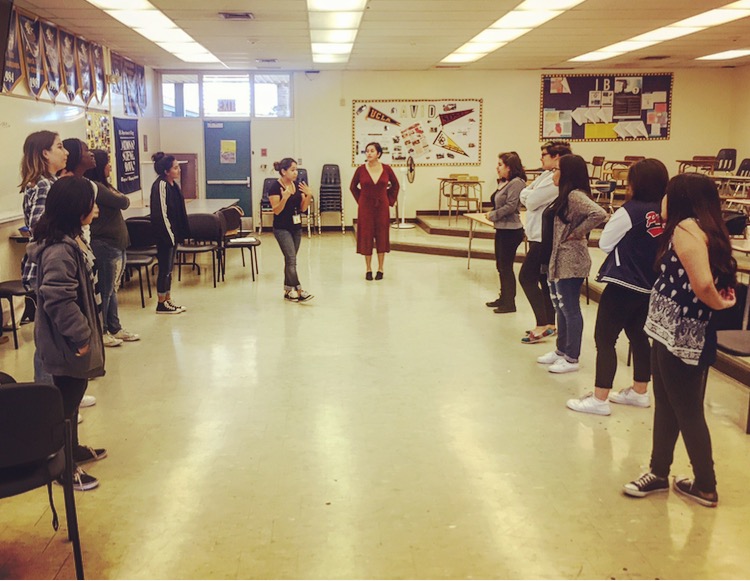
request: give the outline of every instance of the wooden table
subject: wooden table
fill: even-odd
[[[494,229],[494,223],[487,219],[485,213],[466,213],[462,215],[469,220],[469,231],[468,252],[467,269],[470,269],[471,251],[475,228],[478,223]]]
[[[678,173],[684,173],[688,171],[698,171],[702,170],[706,171],[709,175],[713,174],[717,162],[716,158],[712,158],[706,157],[707,158],[702,158],[687,160],[676,160],[679,165],[678,168]],[[692,167],[692,170],[688,169]]]
[[[448,206],[449,222],[450,226],[453,202],[456,201],[456,219],[459,215],[459,202],[464,199],[468,210],[470,201],[475,201],[477,205],[477,210],[481,211],[482,207],[482,185],[485,181],[474,179],[468,179],[465,177],[459,177],[449,182]]]
[[[188,214],[209,213],[213,213],[221,209],[239,202],[238,198],[230,199],[225,199],[221,198],[211,199],[199,198],[201,199],[190,199],[186,200],[186,209]],[[125,219],[136,217],[147,217],[151,214],[149,206],[132,204],[128,209],[121,211]]]

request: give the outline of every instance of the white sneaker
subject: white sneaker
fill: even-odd
[[[117,339],[127,342],[131,342],[140,340],[140,336],[138,334],[132,333],[124,329],[120,329],[114,336]]]
[[[537,363],[544,364],[548,365],[553,364],[559,360],[564,358],[558,354],[558,353],[554,350],[544,355],[537,358]]]
[[[587,393],[586,395],[578,399],[571,399],[566,402],[566,406],[573,411],[607,416],[611,414],[611,410],[608,401],[602,401],[597,398],[591,393]]]
[[[574,372],[578,371],[580,367],[578,362],[572,363],[563,358],[559,358],[556,362],[551,365],[548,369],[549,372],[559,374],[565,373]]]
[[[90,407],[96,404],[96,399],[94,396],[90,395],[84,395],[79,405],[79,407]]]
[[[103,343],[105,347],[117,347],[121,345],[123,341],[119,339],[114,337],[111,333],[107,332],[103,336]]]
[[[79,412],[77,415],[77,423],[80,424],[83,422],[83,417]]]
[[[615,393],[611,393],[609,397],[609,401],[617,404],[630,405],[643,408],[648,408],[651,404],[649,393],[641,394],[637,393],[631,386]]]

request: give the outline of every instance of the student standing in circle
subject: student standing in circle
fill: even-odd
[[[382,148],[379,143],[371,142],[365,147],[366,162],[355,170],[350,186],[350,190],[358,204],[357,233],[357,253],[364,255],[366,264],[366,280],[373,280],[371,261],[374,247],[378,257],[378,270],[374,280],[381,280],[384,276],[384,254],[390,251],[389,237],[390,225],[389,207],[396,203],[400,186],[395,174],[390,166],[381,163]]]
[[[173,156],[158,152],[152,156],[155,170],[159,176],[152,185],[150,200],[150,216],[157,241],[157,250],[158,270],[157,285],[158,303],[156,309],[156,314],[179,314],[185,311],[185,307],[174,304],[171,299],[171,284],[176,245],[191,236],[184,199],[177,180],[180,176],[179,164]]]
[[[669,476],[677,439],[681,435],[693,469],[694,478],[676,477],[673,483],[674,491],[704,506],[715,507],[718,503],[711,439],[704,412],[704,399],[709,368],[716,360],[717,338],[711,319],[714,311],[730,308],[735,304],[736,267],[727,230],[721,215],[721,202],[715,183],[706,175],[685,172],[670,179],[662,205],[662,219],[666,221],[659,254],[658,276],[651,293],[645,331],[653,339],[652,356],[653,388],[655,403],[650,471],[624,486],[623,492],[629,496],[640,497],[669,490]]]
[[[280,178],[269,187],[268,196],[274,215],[273,227],[274,235],[283,254],[285,263],[284,274],[284,299],[289,301],[306,302],[312,299],[313,295],[303,290],[297,274],[297,255],[301,242],[301,214],[307,211],[312,199],[312,191],[305,182],[296,183],[298,173],[297,164],[292,158],[288,157],[274,163],[274,169],[279,172]]]
[[[515,299],[516,295],[516,281],[513,267],[518,246],[523,240],[524,232],[520,217],[519,206],[519,194],[526,186],[526,177],[520,157],[514,152],[499,154],[497,169],[499,186],[491,199],[494,209],[486,214],[487,219],[494,223],[495,231],[495,258],[500,281],[500,296],[494,301],[485,304],[494,308],[494,313],[511,313],[516,311]]]

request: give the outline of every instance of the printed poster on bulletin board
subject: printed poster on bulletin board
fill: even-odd
[[[353,100],[352,123],[352,165],[357,166],[365,161],[364,153],[367,143],[378,142],[383,149],[382,162],[394,166],[405,166],[408,157],[412,156],[417,165],[436,166],[481,165],[482,99],[442,99],[438,100]]]
[[[540,107],[540,139],[566,139],[572,141],[667,140],[670,136],[673,73],[619,73],[603,75],[578,74],[568,75],[542,75]]]

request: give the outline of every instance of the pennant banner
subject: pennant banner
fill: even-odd
[[[12,92],[19,83],[23,77],[18,31],[17,22],[18,17],[14,8],[11,13],[6,54],[5,66],[3,78],[3,90],[7,92]]]
[[[45,80],[43,68],[43,60],[41,48],[40,33],[40,21],[36,18],[32,18],[19,13],[18,18],[21,42],[23,50],[24,65],[29,92],[39,99],[40,94],[45,87]]]
[[[136,71],[136,64],[129,60],[123,58],[122,76],[124,100],[123,101],[125,114],[131,116],[138,116],[139,112],[138,101],[137,76]]]
[[[110,89],[113,94],[122,94],[122,78],[123,58],[118,54],[110,51],[110,62],[111,78]]]
[[[441,131],[438,135],[433,144],[452,152],[454,152],[468,157],[468,154],[449,136],[445,132]]]
[[[375,107],[370,107],[368,113],[367,118],[373,120],[393,124],[399,126],[402,124],[389,116],[374,108]]]
[[[90,43],[91,55],[91,62],[93,71],[94,91],[98,103],[103,104],[107,91],[107,87],[104,63],[104,52],[102,46],[94,43]]]
[[[71,34],[63,30],[59,30],[60,44],[60,48],[63,70],[63,77],[66,95],[69,101],[73,102],[78,92],[78,83],[76,70],[75,45],[75,37]]]
[[[60,56],[59,37],[59,32],[56,26],[50,23],[42,22],[41,27],[43,39],[44,51],[44,67],[48,92],[54,102],[62,89],[62,73]]]
[[[117,190],[126,194],[141,190],[139,153],[138,142],[138,121],[134,119],[127,119],[113,118],[114,125],[115,153],[117,173]]]
[[[445,113],[439,115],[442,125],[444,126],[474,112],[473,108],[468,110],[456,111]]]
[[[76,37],[76,61],[79,86],[82,99],[88,105],[93,97],[94,93],[93,81],[91,65],[90,47],[88,42]]]
[[[136,76],[137,98],[138,106],[142,114],[145,113],[147,106],[146,83],[145,78],[145,67],[140,65],[136,65]]]

